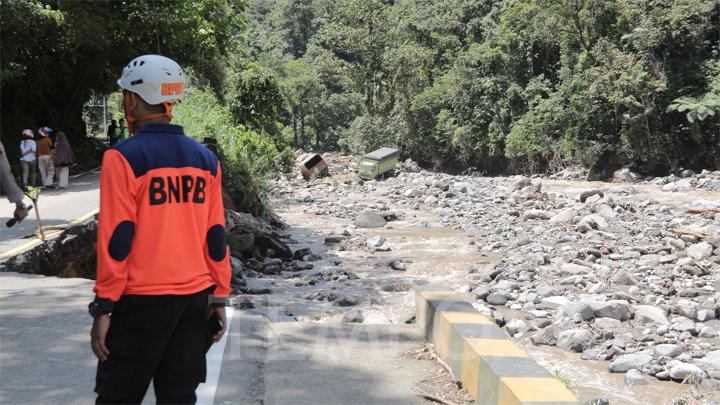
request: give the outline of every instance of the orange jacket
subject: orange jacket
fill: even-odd
[[[220,163],[213,153],[184,134],[182,127],[168,124],[147,124],[134,137],[118,144],[106,152],[103,159],[100,183],[100,203],[97,251],[97,276],[94,291],[98,299],[116,302],[123,295],[182,295],[195,293],[215,285],[214,302],[221,302],[229,294],[230,266],[225,239],[225,220],[222,200]]]

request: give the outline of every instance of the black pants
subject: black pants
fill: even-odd
[[[95,404],[141,404],[152,379],[158,404],[194,404],[196,400],[195,391],[199,383],[204,382],[206,374],[206,362],[205,355],[211,340],[207,326],[209,310],[208,297],[210,289],[190,295],[143,296],[133,295],[124,296],[116,304],[111,317],[111,324],[106,340],[106,344],[110,353],[109,358],[104,362],[98,362],[95,392],[99,394]]]

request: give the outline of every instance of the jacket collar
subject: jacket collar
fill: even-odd
[[[138,134],[149,134],[166,133],[173,134],[184,135],[184,131],[182,126],[178,125],[170,124],[148,123],[141,128],[138,132]]]

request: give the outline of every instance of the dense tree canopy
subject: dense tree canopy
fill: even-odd
[[[2,103],[0,127],[3,139],[15,142],[23,128],[36,128],[45,124],[66,131],[74,143],[80,143],[86,127],[81,120],[82,107],[92,94],[107,94],[117,89],[116,81],[127,61],[141,54],[158,53],[174,58],[195,72],[199,82],[209,84],[218,94],[222,94],[228,58],[237,48],[245,26],[244,12],[246,6],[243,0],[174,0],[156,1],[134,0],[51,1],[45,0],[6,0],[0,5],[1,37],[0,80]]]
[[[495,172],[509,168],[537,170],[569,163],[608,166],[628,164],[649,172],[690,166],[695,168],[720,166],[720,111],[718,90],[720,58],[720,2],[713,0],[532,0],[528,1],[450,0],[337,0],[251,0],[249,6],[250,28],[248,42],[250,57],[276,74],[286,100],[284,122],[293,128],[295,145],[330,148],[343,147],[358,153],[382,145],[399,145],[406,155],[436,166],[461,169],[471,165]]]
[[[607,168],[628,164],[648,173],[681,167],[720,168],[720,0],[216,0],[96,0],[90,1],[8,0],[1,3],[1,77],[2,107],[0,125],[4,139],[16,140],[22,128],[49,125],[65,129],[76,140],[83,136],[82,105],[94,96],[116,90],[115,80],[126,62],[141,53],[160,53],[176,59],[190,70],[201,95],[213,94],[213,111],[228,115],[226,128],[248,145],[263,145],[263,168],[273,161],[286,168],[289,145],[322,150],[342,149],[360,153],[380,146],[398,145],[406,156],[436,167],[460,171],[472,166],[491,173],[520,170],[547,170],[571,163]]]

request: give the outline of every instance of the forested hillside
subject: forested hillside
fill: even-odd
[[[268,72],[279,83],[284,101],[283,123],[292,129],[295,145],[325,149],[343,148],[357,153],[383,145],[397,144],[405,155],[434,166],[458,170],[473,166],[489,172],[548,169],[571,163],[607,168],[624,164],[649,173],[682,167],[720,167],[720,2],[713,0],[544,0],[524,1],[454,0],[432,1],[406,0],[251,0],[249,6],[249,55],[262,72]]]
[[[192,126],[196,135],[221,137],[221,146],[247,166],[242,170],[265,174],[289,168],[292,148],[362,152],[384,145],[399,146],[404,156],[435,168],[459,172],[473,167],[489,174],[550,170],[572,163],[606,170],[625,164],[648,174],[681,168],[720,168],[720,2],[716,0],[511,0],[501,1],[479,0],[225,0],[111,1],[9,0],[2,3],[0,90],[2,94],[1,126],[3,141],[15,143],[22,129],[49,125],[67,131],[74,143],[82,143],[86,131],[82,121],[83,106],[92,98],[118,90],[115,81],[126,61],[142,53],[160,53],[178,60],[193,76],[193,88],[177,115],[178,122]]]

